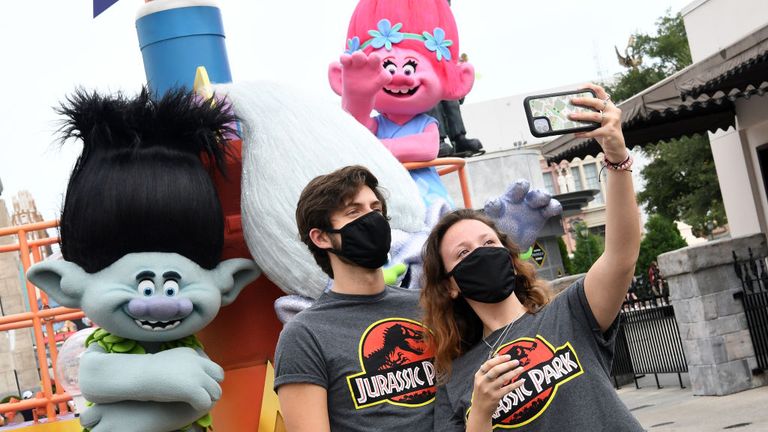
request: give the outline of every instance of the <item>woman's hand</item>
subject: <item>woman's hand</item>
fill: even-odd
[[[602,124],[599,128],[592,131],[574,134],[578,138],[595,138],[603,150],[606,159],[615,163],[619,163],[625,160],[628,155],[623,134],[621,128],[621,110],[612,103],[608,94],[602,87],[594,84],[585,84],[584,87],[592,89],[598,97],[576,98],[571,99],[572,104],[594,109],[600,112],[571,113],[568,117],[572,120],[596,122]]]
[[[524,382],[524,380],[515,381],[523,371],[524,367],[519,367],[519,360],[511,360],[511,355],[502,355],[490,359],[481,365],[480,369],[475,373],[471,416],[475,413],[482,416],[485,421],[490,421],[491,416],[497,408],[500,400],[503,396],[521,386]]]

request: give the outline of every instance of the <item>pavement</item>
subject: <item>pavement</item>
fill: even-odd
[[[677,374],[661,374],[658,379],[663,388],[657,389],[653,375],[648,375],[638,380],[640,389],[636,389],[633,383],[624,385],[617,391],[620,397],[645,429],[651,432],[676,431],[704,432],[725,430],[738,432],[755,431],[768,431],[768,387],[762,387],[726,396],[693,396],[687,374],[682,374],[682,381],[685,388],[681,390]]]

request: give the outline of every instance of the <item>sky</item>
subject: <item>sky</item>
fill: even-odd
[[[20,190],[30,190],[45,220],[58,218],[68,177],[80,149],[77,143],[58,144],[56,132],[60,119],[52,109],[78,86],[105,91],[137,92],[145,78],[135,30],[135,15],[143,0],[122,0],[94,20],[91,0],[40,0],[7,2],[0,34],[0,88],[4,94],[0,106],[0,180],[5,188],[2,197],[10,208],[10,197]],[[622,71],[616,60],[614,45],[622,52],[630,33],[655,31],[655,21],[669,10],[676,13],[693,0],[606,1],[602,0],[524,2],[515,0],[453,0],[453,9],[460,31],[460,51],[467,53],[478,74],[475,87],[464,103],[469,104],[517,94],[529,94],[570,83],[605,80]],[[285,82],[335,98],[326,81],[327,64],[339,57],[344,48],[348,20],[358,0],[220,0],[230,62],[234,81],[264,79]]]

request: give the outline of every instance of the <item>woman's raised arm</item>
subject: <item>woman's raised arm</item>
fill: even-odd
[[[601,123],[601,127],[591,132],[581,133],[575,136],[586,138],[595,138],[601,146],[607,163],[606,200],[605,250],[587,273],[584,283],[585,293],[591,309],[601,329],[605,331],[614,320],[619,312],[631,282],[639,252],[640,240],[640,233],[639,213],[631,173],[628,169],[632,161],[629,151],[626,147],[621,128],[621,111],[610,101],[609,96],[602,87],[591,84],[584,85],[595,91],[597,98],[574,98],[573,103],[602,111],[602,113],[573,113],[570,118],[577,120],[597,121]]]

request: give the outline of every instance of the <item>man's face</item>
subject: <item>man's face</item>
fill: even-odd
[[[383,212],[383,205],[374,192],[367,186],[362,186],[355,195],[343,203],[341,208],[331,213],[330,218],[331,225],[335,229],[340,229],[348,223],[373,211]]]
[[[340,232],[330,232],[340,230],[350,223],[364,216],[369,215],[373,212],[378,212],[383,213],[384,205],[370,188],[362,185],[352,197],[344,200],[339,208],[330,214],[331,229],[327,230],[323,230],[319,228],[314,228],[309,232],[310,237],[317,247],[321,249],[329,249],[337,251],[344,251],[342,236]],[[360,265],[339,253],[332,253],[331,258],[335,257],[345,263],[358,266]],[[359,241],[367,242],[365,238]],[[358,240],[352,239],[353,242]]]
[[[344,202],[342,207],[332,213],[330,217],[331,226],[335,229],[340,229],[347,224],[373,211],[383,212],[383,205],[374,192],[367,186],[362,186],[354,196]],[[336,233],[330,235],[330,239],[335,249],[340,250],[341,246],[340,234]]]

